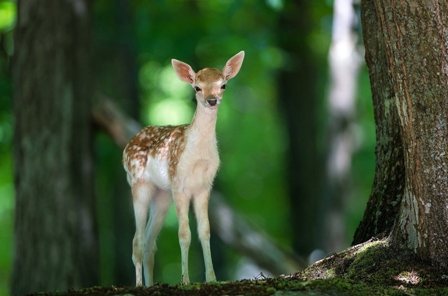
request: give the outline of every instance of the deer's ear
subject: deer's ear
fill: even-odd
[[[187,64],[178,60],[174,59],[172,59],[172,65],[179,79],[190,84],[192,84],[195,82],[195,78],[196,74],[191,67]]]
[[[242,65],[244,59],[244,55],[245,55],[244,51],[242,51],[237,54],[228,60],[222,71],[226,80],[228,80],[236,76],[238,73]]]

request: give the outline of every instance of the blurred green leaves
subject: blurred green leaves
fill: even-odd
[[[0,230],[0,242],[0,280],[0,295],[9,295],[8,288],[12,255],[13,224],[14,190],[12,166],[12,151],[11,146],[13,129],[12,124],[13,120],[12,111],[11,92],[10,79],[8,73],[8,61],[0,57]],[[0,40],[3,39],[1,51],[5,52],[8,56],[12,55],[13,44],[12,43],[12,31],[14,27],[16,19],[16,4],[12,1],[0,1]]]
[[[15,24],[16,18],[16,6],[15,2],[9,1],[2,1],[4,2],[0,2],[0,31],[3,31],[12,30]]]
[[[178,125],[190,122],[192,114],[188,98],[192,98],[192,87],[186,83],[179,80],[170,64],[163,67],[157,63],[151,62],[147,62],[142,67],[140,71],[140,82],[142,87],[145,91],[146,95],[144,99],[148,104],[145,104],[147,109],[145,113],[148,115],[144,123],[151,125]]]

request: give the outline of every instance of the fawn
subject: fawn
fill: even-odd
[[[202,248],[206,272],[206,281],[216,281],[210,250],[210,229],[208,215],[208,204],[212,184],[220,163],[215,130],[218,110],[227,81],[236,76],[240,69],[244,58],[243,50],[227,61],[222,71],[212,68],[204,68],[197,73],[186,63],[173,59],[172,65],[179,79],[190,84],[196,92],[197,108],[191,124],[176,126],[148,126],[133,137],[126,147],[123,154],[123,163],[132,192],[136,227],[136,231],[133,241],[132,259],[135,266],[136,278],[136,285],[142,285],[142,261],[144,273],[145,284],[149,286],[153,284],[154,257],[156,250],[156,239],[160,231],[168,210],[173,199],[179,223],[178,234],[182,260],[182,284],[189,284],[188,265],[188,254],[191,238],[188,216],[190,200],[193,201],[198,227],[198,233]],[[148,219],[148,208],[150,212]]]

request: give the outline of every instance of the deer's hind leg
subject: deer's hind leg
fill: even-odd
[[[152,197],[155,188],[153,184],[144,180],[140,180],[131,185],[132,189],[133,203],[134,213],[136,225],[136,230],[135,235],[133,241],[133,248],[132,259],[135,267],[136,279],[136,286],[143,285],[142,278],[142,265],[143,253],[145,242],[145,229],[147,222],[148,211],[149,207]]]
[[[172,200],[170,192],[159,189],[156,189],[156,191],[150,205],[150,214],[148,223],[146,229],[146,243],[143,262],[144,266],[144,271],[145,283],[149,286],[153,285],[153,279],[154,259],[155,253],[157,249],[156,244],[156,239],[161,229],[163,224],[166,217],[167,212],[171,204]]]

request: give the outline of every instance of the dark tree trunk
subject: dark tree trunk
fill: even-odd
[[[293,247],[297,254],[307,256],[318,246],[319,234],[316,218],[318,214],[319,199],[321,195],[321,189],[322,162],[317,146],[317,111],[318,101],[317,82],[318,78],[316,58],[306,41],[311,32],[310,7],[309,1],[297,0],[289,2],[280,16],[278,41],[280,46],[287,54],[287,65],[278,75],[278,100],[287,129],[289,144],[287,175],[291,205],[290,217],[293,228]]]
[[[19,295],[36,291],[60,290],[83,287],[98,284],[99,276],[98,249],[93,182],[93,163],[91,114],[90,55],[90,5],[88,1],[31,0],[18,2],[18,18],[15,34],[15,51],[13,63],[13,80],[15,127],[14,134],[14,153],[16,200],[14,254],[12,281],[12,294]]]
[[[448,172],[448,99],[448,53],[447,49],[448,5],[446,1],[432,0],[408,1],[376,0],[364,0],[363,5],[363,14],[368,65],[371,77],[378,77],[377,70],[384,75],[382,84],[376,84],[372,79],[372,88],[378,95],[379,102],[374,100],[376,114],[376,124],[379,128],[388,126],[390,135],[387,142],[378,142],[377,152],[393,155],[381,165],[387,179],[376,179],[373,192],[379,188],[394,185],[393,196],[376,196],[372,195],[368,210],[373,208],[373,214],[382,208],[381,199],[395,207],[388,208],[393,216],[385,218],[388,224],[385,230],[390,233],[391,241],[393,245],[410,249],[422,258],[431,261],[435,266],[447,267],[448,257],[448,237],[445,232],[448,227]],[[395,223],[391,226],[392,217]]]
[[[117,36],[115,47],[115,55],[118,71],[115,72],[115,79],[117,83],[113,85],[113,93],[121,95],[118,99],[127,112],[134,118],[139,118],[140,108],[140,104],[138,90],[138,71],[136,63],[135,38],[133,27],[131,5],[130,1],[126,0],[114,0],[113,5]],[[131,285],[135,284],[135,270],[130,256],[132,248],[132,241],[135,229],[132,206],[132,198],[121,161],[116,161],[109,172],[110,179],[113,180],[113,189],[112,193],[113,207],[113,213],[112,217],[113,221],[115,259],[114,274],[114,283],[118,284]],[[117,149],[117,159],[122,159],[122,149]],[[116,73],[122,73],[118,76]]]

